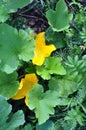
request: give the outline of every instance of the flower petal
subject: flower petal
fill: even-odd
[[[45,56],[46,57],[50,56],[52,52],[56,50],[56,47],[52,44],[50,45],[46,45],[43,51],[43,52]]]
[[[26,96],[25,101],[26,106],[28,106],[28,96]]]
[[[38,81],[38,80],[35,74],[34,73],[32,74],[27,74],[26,73],[25,78],[21,79],[21,80],[18,92],[17,93],[13,98],[15,100],[21,99],[25,97],[29,91],[33,89],[34,83],[35,85]],[[22,83],[22,88],[21,86]]]
[[[40,55],[41,56],[35,56],[32,61],[34,65],[35,64],[39,66],[41,66],[43,63],[45,59],[44,56]]]
[[[45,40],[45,35],[44,37],[45,33],[46,32],[42,32],[38,34],[36,38],[36,47],[34,52],[34,56],[32,60],[32,63],[36,65],[40,65],[38,66],[42,65],[45,59],[45,57],[51,56],[50,55],[55,49],[56,51],[56,47],[52,44],[50,45],[46,45]]]

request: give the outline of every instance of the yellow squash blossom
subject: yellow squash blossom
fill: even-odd
[[[28,104],[27,101],[27,97],[28,99],[27,94],[28,92],[33,89],[34,84],[38,83],[38,81],[37,76],[33,73],[31,74],[27,74],[26,73],[25,78],[22,78],[20,84],[19,89],[17,93],[13,98],[15,100],[21,99],[25,97],[25,101],[26,105]]]
[[[42,32],[40,33],[36,36],[36,47],[34,52],[34,56],[32,60],[32,63],[36,65],[40,65],[38,66],[42,65],[45,59],[45,57],[51,56],[50,55],[55,49],[56,51],[56,47],[52,44],[50,45],[46,45],[45,40],[45,36],[44,38],[45,32]]]

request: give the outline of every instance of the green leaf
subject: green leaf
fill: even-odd
[[[0,70],[1,70],[7,73],[11,73],[18,68],[19,62],[21,60],[25,61],[29,61],[34,55],[34,40],[29,39],[28,33],[22,30],[19,31],[19,32],[15,29],[8,25],[4,23],[5,24],[0,24]]]
[[[13,114],[11,112],[12,108],[10,104],[8,104],[5,98],[1,96],[0,97],[0,108],[1,106],[0,111],[0,130],[14,130],[21,125],[25,124],[24,123],[24,116],[22,111],[19,111]]]
[[[25,124],[24,128],[20,129],[21,130],[33,130],[30,124],[26,125]]]
[[[67,44],[65,40],[65,36],[63,32],[58,33],[60,32],[54,32],[51,28],[50,26],[46,31],[46,32],[45,36],[48,43],[52,43],[56,46],[57,50],[58,48],[62,48],[66,46],[66,44]]]
[[[82,59],[79,59],[78,55],[73,56],[75,57],[68,56],[68,59],[66,63],[64,64],[66,64],[68,69],[69,69],[70,73],[74,73],[74,72],[78,74],[79,74],[86,76],[84,75],[86,72],[86,68],[85,70],[86,66],[86,57],[84,56],[83,55]]]
[[[19,82],[17,80],[17,73],[15,72],[11,74],[6,74],[5,72],[1,72],[0,70],[0,94],[8,98],[9,98],[13,97],[16,93],[18,89],[19,85]]]
[[[83,115],[85,115],[80,111],[78,106],[75,108],[70,109],[72,110],[68,110],[66,114],[68,114],[63,118],[59,119],[55,122],[55,126],[54,130],[61,130],[59,129],[64,130],[72,130],[81,129],[79,130],[86,128],[84,127],[85,128],[79,126],[81,125],[85,126],[83,125],[84,121]]]
[[[3,126],[2,124],[4,124],[4,122],[6,122],[7,119],[8,119],[8,115],[10,114],[12,108],[11,105],[9,105],[4,97],[0,95],[0,125],[1,127],[0,128]],[[2,125],[2,126],[1,126]]]
[[[84,56],[83,58],[79,60],[79,59],[76,55],[74,58],[70,57],[68,57],[68,61],[66,63],[66,67],[65,65],[66,71],[66,75],[62,76],[57,76],[51,79],[50,78],[49,85],[50,90],[53,90],[58,92],[59,97],[67,97],[71,94],[74,94],[72,93],[79,91],[82,87],[82,90],[85,86],[86,78],[85,74],[86,70],[85,72],[86,68],[85,70],[86,66],[85,68],[86,64],[85,65],[86,60]],[[84,75],[84,79],[83,77]]]
[[[44,123],[45,124],[39,125],[37,123],[36,127],[36,130],[54,130],[54,123],[51,121],[49,120]]]
[[[5,6],[0,6],[0,22],[5,22],[9,17],[8,13],[7,15],[7,10],[3,7]]]
[[[64,119],[62,118],[60,119],[55,122],[55,126],[54,130],[75,130],[73,126],[71,124],[73,123],[64,121]]]
[[[78,89],[80,90],[78,91],[75,99],[76,100],[80,103],[81,103],[85,100],[86,96],[86,89],[85,85],[82,89]]]
[[[73,127],[76,127],[77,123],[80,123],[78,124],[83,125],[84,117],[83,119],[84,115],[81,111],[80,111],[78,106],[74,109],[72,109],[68,111],[68,115],[64,118],[66,121],[70,121],[71,122]]]
[[[61,63],[61,58],[57,57],[50,57],[46,58],[46,59],[43,65],[41,66],[37,66],[37,69],[36,67],[37,70],[36,69],[37,72],[38,76],[39,75],[44,79],[50,79],[51,78],[51,74],[65,75],[66,74],[66,70],[64,68]]]
[[[0,0],[0,22],[5,22],[9,17],[9,13],[12,13],[17,11],[18,9],[23,7],[32,2],[34,0],[21,0],[23,1],[19,0]]]
[[[52,114],[54,114],[54,108],[57,104],[57,93],[54,91],[47,91],[44,93],[43,87],[40,85],[38,84],[34,86],[33,90],[28,93],[29,99],[28,98],[29,106],[28,107],[32,110],[34,110],[36,114],[36,118],[38,118],[38,123],[41,124],[45,122],[49,119],[49,115]]]
[[[73,15],[68,13],[68,9],[64,0],[60,0],[57,2],[56,9],[55,11],[51,9],[46,12],[46,16],[48,20],[48,22],[54,31],[58,31],[57,32],[65,30],[69,28],[69,24],[72,19]]]
[[[72,76],[75,76],[73,75],[71,76],[70,74],[70,76],[68,75],[65,76],[60,78],[56,77],[55,77],[51,79],[50,78],[49,84],[49,88],[50,90],[54,90],[54,91],[58,92],[58,96],[61,97],[68,97],[68,95],[72,94],[81,88],[83,88],[83,83],[78,81],[77,82],[78,78],[77,80],[75,78],[74,80]]]

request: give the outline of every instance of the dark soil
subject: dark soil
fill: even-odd
[[[33,0],[33,2],[25,7],[21,9],[19,9],[16,13],[12,14],[12,20],[11,18],[9,22],[8,20],[8,24],[11,24],[11,26],[16,27],[18,29],[22,28],[25,29],[29,27],[31,28],[37,33],[44,31],[48,28],[49,24],[48,26],[48,22],[46,18],[46,12],[48,9],[48,4],[47,6],[45,1],[46,0],[44,0],[44,4],[42,6],[41,0],[40,1],[38,0]],[[75,0],[82,4],[82,6],[86,6],[86,0]],[[56,4],[58,0],[53,0],[53,7],[51,4],[51,8],[55,9],[56,5]],[[65,0],[69,8],[69,5],[72,0]]]
[[[16,27],[18,29],[23,28],[25,29],[29,27],[31,28],[37,33],[44,31],[48,28],[48,22],[45,16],[46,15],[45,13],[47,8],[43,7],[40,2],[35,2],[35,0],[29,5],[28,5],[22,9],[19,9],[17,12],[12,15],[12,19],[9,21],[7,22],[9,23],[14,27]]]

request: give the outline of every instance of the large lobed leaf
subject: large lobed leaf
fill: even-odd
[[[86,58],[84,55],[80,60],[78,56],[73,57],[75,58],[69,56],[67,62],[64,64],[66,64],[65,69],[66,67],[66,75],[62,76],[63,77],[58,77],[58,76],[51,78],[49,82],[49,86],[50,90],[53,90],[58,92],[59,97],[68,97],[69,95],[75,93],[73,92],[78,92],[82,87],[82,89],[85,88],[86,74],[86,68],[85,70],[86,66]],[[84,79],[83,77],[84,75]]]
[[[79,74],[77,78],[74,74],[71,75],[65,75],[64,77],[58,78],[60,77],[55,77],[51,79],[50,78],[49,85],[49,89],[52,90],[56,91],[57,92],[59,97],[67,97],[71,94],[72,94],[81,88],[85,87],[84,86],[84,82],[83,84],[81,77],[82,78]],[[80,79],[79,81],[77,80]]]
[[[18,89],[19,85],[18,81],[17,80],[17,73],[15,72],[11,74],[6,74],[5,72],[1,72],[0,70],[0,94],[8,98],[14,97],[12,96],[15,95]]]
[[[44,79],[50,79],[51,78],[51,74],[65,75],[66,73],[66,71],[61,63],[61,58],[57,57],[50,57],[46,58],[46,59],[43,65],[41,66],[37,66],[36,70],[37,68],[37,74],[39,75]]]
[[[29,98],[28,101],[29,106],[28,106],[31,110],[35,110],[36,116],[38,119],[39,124],[40,124],[44,123],[48,118],[49,120],[49,115],[52,114],[54,114],[54,107],[58,104],[57,99],[57,93],[55,91],[51,91],[49,90],[44,93],[43,87],[41,85],[37,84],[38,85],[35,85],[33,90],[28,93]]]
[[[9,13],[12,13],[17,11],[18,9],[23,7],[27,5],[33,1],[34,0],[0,0],[0,22],[5,22],[9,17]]]
[[[29,106],[28,104],[28,106],[30,109],[35,111],[36,116],[38,120],[39,125],[36,127],[39,129],[46,128],[44,127],[48,124],[46,123],[45,122],[49,119],[50,115],[54,114],[54,107],[56,107],[58,105],[63,106],[68,105],[69,101],[69,99],[65,98],[59,98],[58,96],[58,92],[57,92],[53,90],[49,90],[44,93],[44,90],[42,85],[38,84],[34,86],[33,90],[28,93],[29,98],[28,101]],[[49,126],[46,127],[50,127],[49,130],[53,128]],[[44,123],[46,124],[43,124]],[[44,125],[41,125],[42,124]]]
[[[4,23],[5,24],[0,24],[0,70],[1,70],[7,73],[11,73],[15,70],[16,70],[19,64],[19,60],[28,61],[34,56],[34,40],[31,40],[28,35],[28,33],[22,30],[19,30],[19,32],[15,29],[8,25]]]
[[[24,123],[24,115],[22,111],[21,110],[13,114],[11,112],[12,108],[10,104],[7,103],[6,99],[2,96],[0,96],[0,130],[14,130],[21,125],[25,124]],[[11,117],[10,115],[11,113]]]
[[[73,15],[68,13],[68,9],[66,4],[64,0],[60,0],[57,2],[56,9],[55,11],[51,9],[46,12],[46,16],[50,25],[54,31],[58,31],[56,32],[62,31],[66,29],[68,29],[70,21],[72,20]]]

